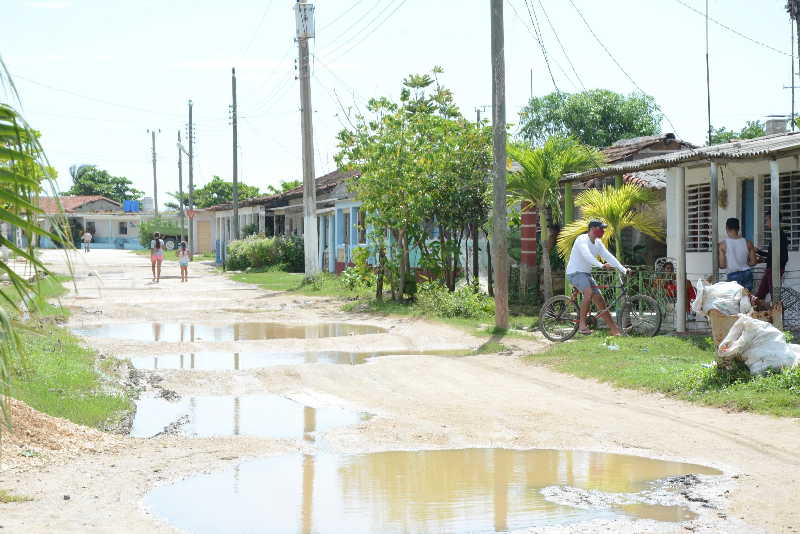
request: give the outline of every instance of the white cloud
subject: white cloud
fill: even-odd
[[[30,2],[29,6],[34,8],[51,9],[63,9],[71,6],[71,2],[65,1],[36,1],[34,2]]]

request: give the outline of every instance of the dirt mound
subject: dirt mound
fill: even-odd
[[[43,464],[53,460],[70,458],[82,453],[93,452],[108,452],[121,447],[125,441],[124,438],[104,433],[94,429],[76,424],[64,419],[53,417],[37,411],[21,401],[14,399],[9,399],[10,416],[12,429],[3,428],[0,437],[0,470]]]

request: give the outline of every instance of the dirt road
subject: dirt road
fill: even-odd
[[[545,347],[540,341],[511,339],[504,342],[515,347],[514,354],[461,357],[385,355],[365,365],[331,365],[327,363],[300,363],[244,370],[160,370],[150,372],[164,378],[161,385],[182,395],[245,395],[273,393],[319,407],[341,407],[374,414],[368,421],[327,431],[324,436],[327,448],[344,453],[396,450],[484,447],[576,449],[615,452],[705,464],[722,469],[726,476],[710,498],[722,504],[720,510],[700,507],[701,517],[690,525],[697,532],[797,532],[800,528],[800,454],[800,424],[795,420],[725,412],[562,375],[522,362],[518,356]],[[200,351],[243,352],[262,350],[375,352],[383,350],[406,354],[435,349],[475,348],[485,342],[452,328],[413,319],[383,318],[341,312],[335,302],[268,292],[227,280],[208,267],[192,264],[189,284],[180,284],[176,262],[165,262],[167,277],[158,284],[151,284],[148,259],[127,252],[95,250],[74,260],[78,291],[61,300],[73,310],[70,327],[151,321],[209,323],[276,321],[296,323],[349,322],[387,328],[387,333],[314,339],[170,342],[87,339],[99,351],[125,357]],[[292,451],[305,451],[314,446],[301,440],[248,437],[192,438],[170,436],[151,439],[129,438],[119,452],[86,455],[68,463],[55,462],[45,468],[0,472],[0,486],[33,497],[33,502],[0,506],[0,523],[6,532],[175,532],[173,528],[150,515],[141,502],[151,488],[196,473],[222,469],[239,459]],[[528,532],[642,531],[635,523],[598,523],[524,531]],[[44,258],[55,266],[63,261],[57,253],[47,252]],[[660,531],[684,528],[664,525]]]

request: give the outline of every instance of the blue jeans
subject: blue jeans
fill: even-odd
[[[752,271],[748,269],[748,270],[739,271],[730,273],[727,274],[727,281],[731,281],[739,283],[743,287],[752,293],[753,287],[753,276]]]

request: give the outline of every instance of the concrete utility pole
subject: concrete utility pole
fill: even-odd
[[[189,100],[188,105],[189,116],[188,131],[188,138],[189,145],[188,149],[189,163],[189,181],[188,204],[189,212],[193,211],[193,194],[194,190],[193,181],[193,151],[194,137],[192,111],[193,111],[193,104],[191,100]],[[188,232],[188,246],[189,254],[192,255],[194,250],[193,235],[193,217],[190,217]]]
[[[240,239],[240,235],[238,193],[238,157],[237,153],[238,145],[237,103],[236,81],[235,68],[232,68],[232,103],[231,107],[232,123],[233,175],[233,236],[234,240]]]
[[[793,22],[796,26],[796,32],[793,32],[792,39],[797,38],[797,54],[799,67],[797,72],[800,72],[800,0],[787,0],[786,8]],[[795,126],[794,122],[795,118],[794,106],[795,102],[794,97],[794,89],[796,84],[795,75],[795,70],[793,65],[792,72],[792,79],[791,83],[792,91],[792,129],[793,131]],[[794,56],[792,60],[794,63]]]
[[[178,129],[177,141],[178,157],[178,167],[179,189],[179,206],[180,220],[181,234],[180,238],[182,242],[185,234],[185,212],[183,196],[182,166],[182,156],[181,133]]]
[[[158,214],[158,204],[157,181],[157,159],[155,145],[155,137],[157,132],[160,133],[160,129],[158,130],[148,130],[149,133],[151,133],[152,145],[152,161],[153,171],[154,193],[154,214],[157,218]]]
[[[508,292],[508,269],[506,193],[506,135],[505,90],[504,39],[503,14],[503,0],[491,0],[491,47],[492,69],[492,92],[494,175],[493,227],[492,246],[494,269],[496,276],[494,287],[494,297],[496,305],[496,328],[507,329],[509,325]]]
[[[316,276],[320,271],[318,252],[315,175],[313,153],[313,135],[308,40],[314,37],[314,5],[309,3],[305,0],[299,0],[295,5],[297,39],[299,51],[299,64],[303,162],[304,206],[304,229],[305,275],[308,278]]]

